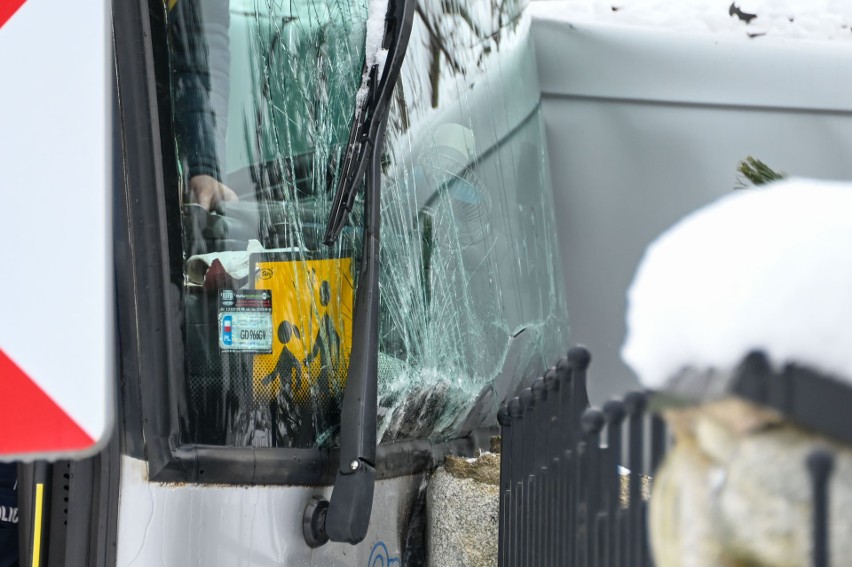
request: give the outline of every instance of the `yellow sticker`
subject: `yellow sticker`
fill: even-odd
[[[255,289],[272,289],[272,317],[273,339],[272,354],[255,354],[253,365],[253,387],[255,399],[262,402],[272,400],[284,387],[285,393],[298,403],[303,402],[312,394],[320,398],[316,401],[332,400],[340,395],[345,384],[351,347],[351,330],[353,306],[353,288],[351,258],[318,260],[262,261],[256,262]]]

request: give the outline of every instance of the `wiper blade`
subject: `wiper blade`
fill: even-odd
[[[380,129],[385,127],[394,87],[399,77],[411,30],[416,0],[388,0],[388,8],[385,19],[385,34],[376,54],[367,53],[361,86],[356,96],[356,105],[353,122],[342,162],[327,228],[323,240],[326,245],[333,245],[347,221],[354,204],[355,198],[366,169],[369,157],[373,155]]]
[[[383,38],[372,57],[369,50],[372,21],[368,22],[368,48],[364,79],[357,95],[355,114],[324,241],[327,246],[334,243],[348,219],[361,181],[369,164],[366,179],[362,255],[353,316],[351,352],[341,414],[340,462],[330,501],[316,498],[309,502],[303,517],[303,531],[306,542],[312,547],[321,546],[329,540],[357,544],[365,538],[369,527],[376,476],[379,277],[381,187],[381,151],[393,89],[398,79],[411,30],[416,0],[388,0]]]

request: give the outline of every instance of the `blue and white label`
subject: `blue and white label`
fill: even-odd
[[[271,353],[273,345],[272,312],[272,292],[268,290],[247,290],[243,291],[221,290],[219,298],[219,313],[218,317],[219,331],[219,345],[221,350],[257,353]]]
[[[222,344],[226,346],[233,346],[233,315],[223,315],[222,332]]]

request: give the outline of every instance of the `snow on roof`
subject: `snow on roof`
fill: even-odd
[[[658,389],[685,368],[731,370],[752,350],[763,350],[774,365],[796,362],[852,383],[852,185],[799,179],[736,192],[685,217],[658,238],[647,249],[628,292],[627,335],[621,355],[646,387]]]
[[[575,23],[599,23],[656,28],[689,33],[706,33],[750,37],[768,36],[790,38],[829,39],[852,42],[852,2],[845,0],[737,0],[732,4],[731,0],[550,0],[531,3],[534,17],[563,20]]]

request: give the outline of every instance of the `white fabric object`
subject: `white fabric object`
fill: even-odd
[[[249,260],[250,254],[264,251],[262,244],[257,240],[249,240],[246,251],[226,251],[195,255],[189,258],[186,267],[186,274],[190,284],[203,284],[206,272],[215,260],[219,260],[227,274],[236,279],[243,279],[249,276]]]
[[[763,350],[774,365],[797,362],[852,383],[852,326],[849,321],[852,303],[852,184],[796,179],[733,193],[685,217],[653,242],[646,251],[628,293],[627,334],[621,357],[638,375],[645,387],[659,388],[684,368],[731,370],[752,350]]]

